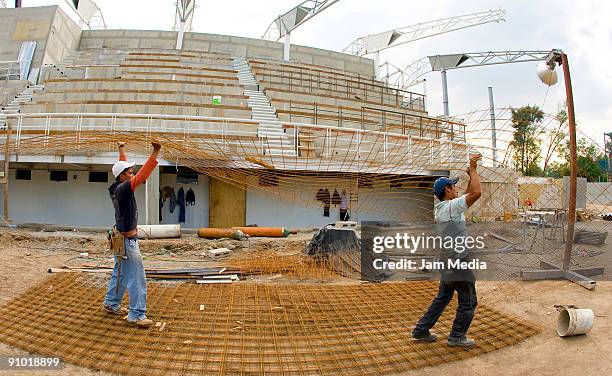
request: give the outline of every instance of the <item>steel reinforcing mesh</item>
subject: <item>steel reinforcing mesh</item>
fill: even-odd
[[[160,331],[158,327],[144,329],[131,327],[120,317],[103,312],[101,304],[105,291],[106,277],[62,272],[53,276],[10,302],[0,310],[0,341],[41,355],[62,357],[64,361],[85,367],[130,375],[236,375],[240,374],[261,375],[377,375],[394,373],[471,357],[517,343],[542,330],[536,325],[480,305],[469,334],[477,341],[477,346],[469,350],[448,347],[443,339],[432,344],[416,342],[410,338],[411,329],[430,302],[436,291],[435,282],[406,282],[371,284],[327,285],[238,283],[226,285],[206,285],[148,282],[148,316],[157,322],[166,322],[165,330]],[[456,305],[454,300],[439,320],[434,330],[442,336],[450,331]]]

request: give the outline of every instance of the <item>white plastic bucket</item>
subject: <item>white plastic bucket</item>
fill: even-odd
[[[180,224],[169,224],[165,225],[137,225],[138,237],[141,239],[151,239],[174,238],[179,238],[181,235]]]
[[[592,328],[594,317],[593,311],[590,309],[564,308],[559,314],[557,322],[557,334],[562,337],[584,334],[588,333]]]

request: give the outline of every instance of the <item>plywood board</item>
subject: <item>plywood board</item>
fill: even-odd
[[[246,190],[229,184],[217,179],[211,177],[209,185],[209,227],[221,227],[246,226]]]

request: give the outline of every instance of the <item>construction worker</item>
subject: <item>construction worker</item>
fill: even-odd
[[[448,345],[453,346],[469,347],[474,345],[475,341],[468,338],[466,334],[472,321],[477,304],[477,298],[475,286],[475,279],[472,269],[442,269],[438,293],[429,307],[427,311],[417,323],[412,333],[413,338],[421,341],[432,342],[437,341],[437,336],[428,332],[435,324],[452,298],[456,290],[458,294],[458,306],[452,328],[447,341]],[[464,195],[460,196],[456,185],[459,180],[445,177],[438,178],[434,183],[433,190],[440,202],[435,205],[434,214],[436,225],[444,235],[452,235],[455,239],[459,236],[467,236],[464,212],[476,202],[481,196],[481,189],[480,178],[477,172],[477,163],[481,158],[480,153],[470,157],[469,166],[466,171],[469,177],[467,189]],[[469,252],[464,249],[460,252],[453,250],[443,250],[441,260],[455,258],[466,260],[469,256]]]
[[[124,143],[119,143],[119,161],[113,165],[112,172],[116,180],[108,189],[115,211],[115,227],[117,236],[123,236],[124,256],[115,256],[115,265],[104,302],[104,308],[107,312],[118,315],[127,314],[127,323],[142,327],[151,326],[154,322],[146,317],[146,300],[147,296],[146,277],[142,257],[139,250],[137,232],[138,213],[134,193],[137,187],[145,182],[157,164],[157,158],[161,147],[160,143],[152,142],[153,151],[138,173],[134,176],[134,168],[135,162],[128,162]],[[129,297],[129,311],[120,304],[127,289]]]

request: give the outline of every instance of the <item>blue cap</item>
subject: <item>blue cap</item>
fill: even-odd
[[[457,183],[459,179],[459,178],[452,179],[447,177],[440,177],[434,182],[433,189],[434,194],[438,197],[440,197],[444,191],[445,187],[449,185],[453,185]]]

